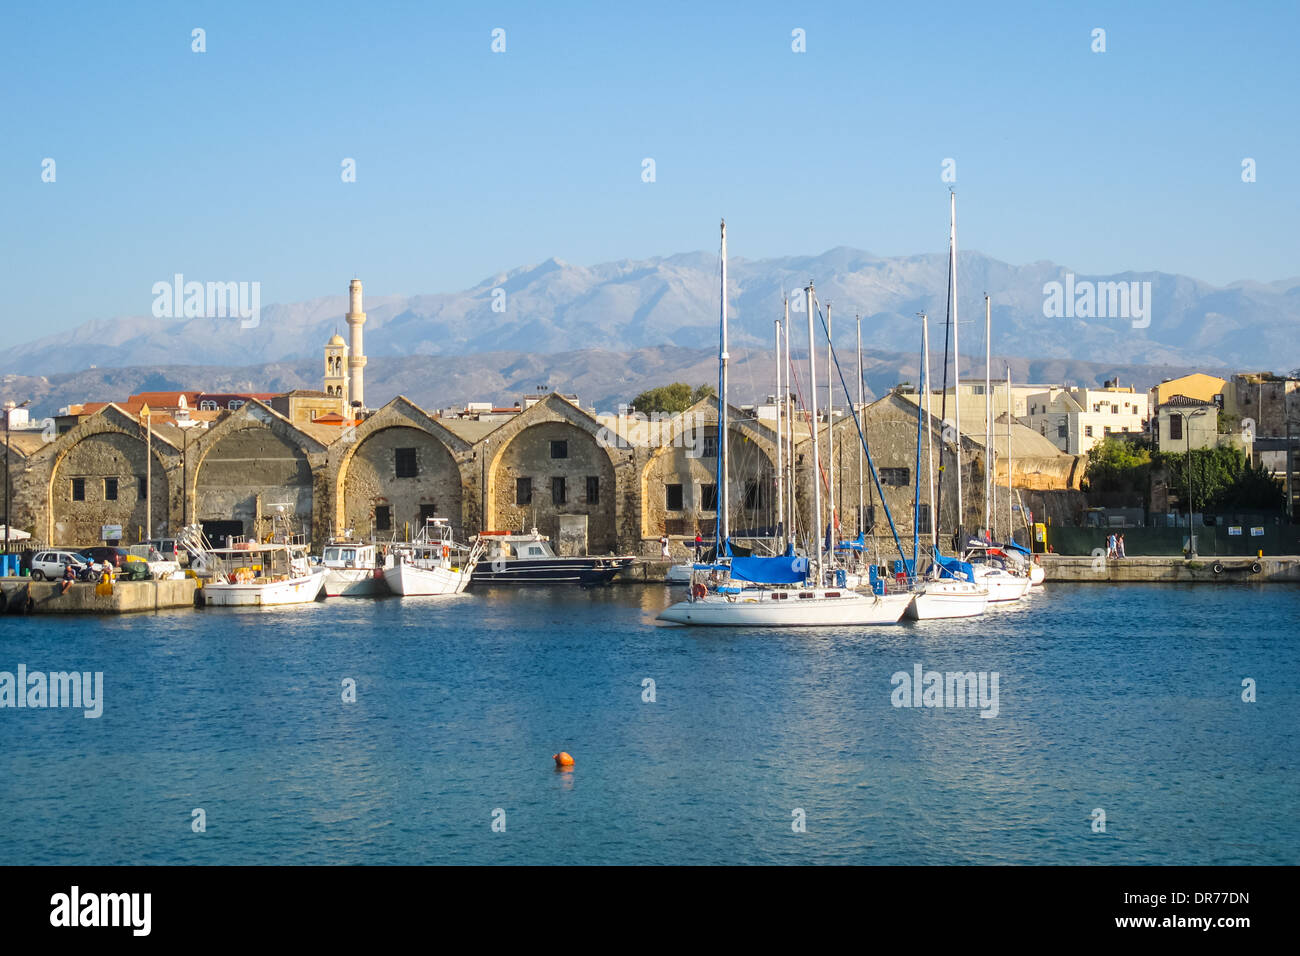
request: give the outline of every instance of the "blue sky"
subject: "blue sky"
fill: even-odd
[[[1300,134],[1297,123],[1299,4],[997,4],[735,4],[733,13],[705,3],[585,4],[223,4],[22,4],[9,7],[0,170],[6,288],[5,333],[12,343],[94,319],[149,312],[152,284],[181,271],[189,280],[260,280],[264,305],[342,292],[356,274],[371,294],[458,291],[502,270],[555,257],[581,264],[715,248],[717,218],[727,216],[731,255],[758,258],[856,246],[885,256],[945,251],[948,220],[942,160],[956,159],[960,244],[1017,264],[1047,258],[1082,273],[1156,269],[1220,282],[1297,276]],[[1242,158],[1257,160],[1257,182],[1241,182]],[[205,29],[207,53],[191,52],[192,28]],[[792,29],[806,30],[807,53],[791,52]],[[1093,28],[1106,29],[1106,53],[1091,52]],[[506,53],[490,52],[495,27],[506,29]],[[356,159],[357,182],[341,182],[341,162]],[[642,158],[655,159],[656,182],[642,183]],[[43,158],[56,160],[56,182],[41,182]]]

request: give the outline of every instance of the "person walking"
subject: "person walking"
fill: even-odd
[[[1117,544],[1117,558],[1122,559],[1126,558],[1125,548],[1124,535],[1118,535]]]
[[[694,540],[695,554],[696,563],[700,561],[703,548],[703,539],[701,534],[698,529]]]
[[[661,549],[661,555],[664,560],[671,560],[671,554],[669,546],[669,540],[666,534],[662,534],[660,539]]]
[[[1107,559],[1115,559],[1117,555],[1117,541],[1115,533],[1110,533],[1107,538]]]

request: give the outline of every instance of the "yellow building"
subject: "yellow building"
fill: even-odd
[[[1214,396],[1221,393],[1227,383],[1225,379],[1202,373],[1193,373],[1181,377],[1167,380],[1154,387],[1151,391],[1152,396],[1151,407],[1156,408],[1169,402],[1173,396],[1180,395],[1203,402],[1213,402]]]

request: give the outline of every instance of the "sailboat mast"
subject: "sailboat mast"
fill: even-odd
[[[783,445],[781,419],[782,367],[782,332],[783,324],[781,320],[775,320],[776,404],[776,448],[777,452],[776,473],[776,489],[775,530],[781,543],[781,550],[784,551],[784,543],[782,529],[784,514]],[[786,307],[788,321],[788,301]]]
[[[951,310],[952,320],[954,372],[956,449],[955,453],[957,510],[957,550],[963,549],[965,543],[963,530],[964,522],[964,512],[962,482],[963,463],[962,458],[962,435],[960,417],[960,365],[957,272],[957,247],[955,217],[955,193],[950,191],[950,269],[952,277],[951,289],[952,295]]]
[[[816,364],[815,360],[816,342],[813,323],[814,305],[814,286],[811,280],[805,290],[808,314],[809,364],[810,385],[809,389],[812,442],[812,468],[813,506],[812,515],[816,545],[816,564],[819,583],[821,578],[822,562],[822,523],[821,486],[816,379]]]
[[[933,440],[933,428],[931,406],[931,389],[929,385],[928,316],[921,312],[922,323],[923,365],[921,377],[923,383],[923,396],[925,404],[926,436],[928,467],[928,484],[930,508],[931,542],[932,549],[937,548],[938,520],[935,504],[935,486]]]
[[[1009,542],[1014,542],[1014,527],[1012,523],[1012,438],[1013,404],[1011,380],[1011,372],[1008,364],[1007,369],[1007,457],[1008,511],[1007,538]],[[1028,539],[1025,546],[1030,546]]]
[[[721,321],[720,344],[720,392],[718,412],[718,447],[720,476],[717,490],[718,524],[721,544],[725,547],[729,538],[729,519],[728,470],[727,452],[728,446],[728,320],[727,287],[727,253],[725,220],[721,221]]]
[[[861,318],[859,314],[856,318],[857,332],[858,387],[858,416],[864,415],[864,382],[861,331]],[[864,506],[864,465],[862,448],[859,444],[858,453],[858,488],[859,494],[858,523],[858,535],[863,535],[865,531]]]
[[[793,363],[790,347],[789,303],[787,298],[786,303],[786,319],[783,331],[785,362],[785,390],[782,396],[782,401],[786,409],[786,420],[788,459],[788,521],[786,527],[787,541],[796,541],[796,497],[795,450],[793,426],[794,411],[790,399],[790,381]]]
[[[991,377],[991,301],[987,292],[985,296],[986,310],[986,325],[985,329],[986,349],[985,412],[986,423],[985,442],[985,476],[984,521],[986,528],[991,532],[994,515],[992,509],[992,482],[993,464],[995,455],[992,443],[992,408]]]
[[[833,348],[831,330],[831,305],[828,301],[826,312],[826,318],[828,357],[827,363],[828,375],[828,398],[827,409],[828,431],[828,517],[831,548],[828,557],[828,563],[833,567],[835,558],[836,521],[834,436],[834,419],[833,415],[834,403],[833,379],[830,372],[834,364]]]

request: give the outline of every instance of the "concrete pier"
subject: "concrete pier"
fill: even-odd
[[[155,611],[163,609],[193,607],[196,582],[192,578],[152,581],[114,581],[112,595],[102,596],[96,593],[96,584],[75,582],[66,594],[59,594],[60,584],[56,582],[34,582],[26,578],[0,578],[0,591],[4,597],[0,613],[9,614],[33,613],[38,614],[116,614]]]
[[[1191,561],[1178,557],[1152,556],[1135,556],[1122,559],[1044,554],[1039,557],[1048,582],[1111,583],[1127,582],[1226,583],[1300,583],[1300,556],[1230,557],[1200,557]]]

